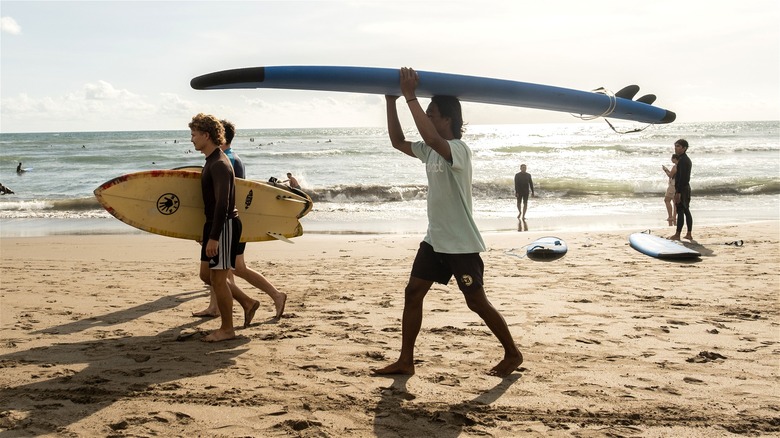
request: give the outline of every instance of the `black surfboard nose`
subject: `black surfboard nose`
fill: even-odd
[[[196,77],[191,80],[190,84],[193,89],[201,90],[225,88],[230,88],[231,85],[235,86],[237,84],[256,82],[263,82],[265,78],[265,67],[251,67],[247,68],[233,69],[210,73]]]

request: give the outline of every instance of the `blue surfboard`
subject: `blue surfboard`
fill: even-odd
[[[675,113],[644,102],[632,100],[633,94],[627,94],[628,98],[596,92],[584,91],[545,85],[499,79],[424,71],[418,71],[420,81],[417,90],[418,97],[430,97],[434,95],[446,95],[455,96],[464,101],[531,108],[571,113],[586,116],[599,116],[655,124],[671,123],[676,117]],[[202,90],[268,88],[346,92],[388,95],[401,95],[399,84],[399,70],[386,68],[336,66],[271,66],[234,69],[215,72],[196,77],[191,80],[192,88]]]

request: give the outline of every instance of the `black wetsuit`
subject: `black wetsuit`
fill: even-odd
[[[515,175],[514,180],[516,196],[523,199],[523,202],[527,202],[529,195],[529,193],[533,193],[534,191],[532,178],[530,174],[526,172],[520,172]]]
[[[228,158],[221,149],[216,149],[212,154],[208,156],[202,171],[201,182],[206,218],[206,223],[209,227],[209,239],[218,240],[226,220],[238,217],[238,212],[235,206],[235,193],[234,170]]]
[[[692,163],[686,152],[678,156],[677,171],[675,177],[675,189],[676,193],[680,194],[680,201],[676,204],[678,213],[677,220],[677,234],[679,235],[685,222],[687,221],[688,233],[692,232],[693,221],[690,209],[691,192],[690,179],[692,167]]]

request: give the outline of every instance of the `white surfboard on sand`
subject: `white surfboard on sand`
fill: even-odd
[[[681,244],[664,238],[647,233],[634,233],[629,236],[629,240],[631,247],[649,256],[664,259],[687,259],[700,257],[701,255],[698,251],[688,248]]]

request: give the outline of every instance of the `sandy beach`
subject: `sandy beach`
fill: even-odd
[[[193,242],[151,235],[69,235],[2,239],[0,309],[0,436],[89,436],[494,437],[712,437],[780,435],[780,223],[770,222],[696,227],[692,246],[703,254],[697,261],[663,261],[646,256],[628,246],[629,230],[562,232],[498,232],[485,234],[486,291],[492,302],[503,314],[526,360],[508,379],[485,375],[501,358],[501,347],[478,317],[468,310],[456,285],[434,286],[427,299],[423,326],[417,343],[415,376],[374,377],[369,372],[398,358],[403,291],[421,234],[351,235],[306,234],[291,244],[279,242],[249,244],[246,255],[247,265],[261,272],[289,297],[283,318],[274,321],[271,299],[239,279],[243,290],[263,303],[251,327],[239,329],[236,340],[213,344],[199,342],[219,321],[190,316],[207,305],[207,292],[197,277],[198,246]],[[523,257],[523,247],[538,237],[552,234],[564,239],[570,248],[566,257],[545,263]],[[238,327],[244,315],[236,304],[233,319]],[[651,232],[667,237],[671,228],[657,228]],[[726,244],[741,239],[743,246]]]

